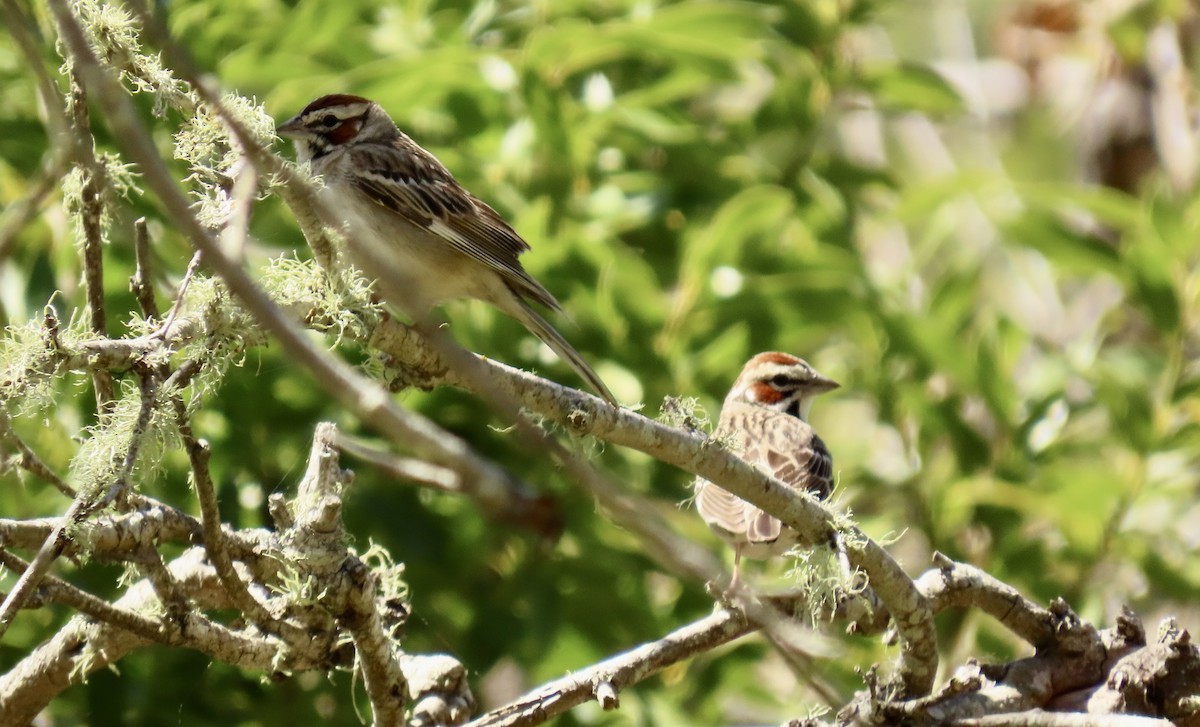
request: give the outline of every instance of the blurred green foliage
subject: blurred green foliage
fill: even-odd
[[[503,212],[534,247],[522,262],[562,300],[574,322],[563,331],[623,399],[654,415],[665,395],[698,395],[711,416],[745,358],[764,349],[802,354],[844,387],[818,404],[812,418],[835,455],[841,502],[873,537],[898,536],[893,549],[914,576],[926,568],[932,549],[974,563],[1039,600],[1065,595],[1084,616],[1105,623],[1126,602],[1149,616],[1182,609],[1200,595],[1197,420],[1198,196],[1150,175],[1137,196],[1083,184],[1074,157],[1035,105],[983,128],[951,85],[927,65],[936,48],[910,36],[893,56],[882,47],[889,30],[932,22],[937,6],[845,1],[788,2],[607,0],[601,2],[210,0],[158,4],[173,31],[226,88],[256,98],[283,119],[323,92],[353,92],[376,99],[470,188]],[[701,587],[659,572],[630,534],[614,526],[582,491],[514,442],[469,394],[442,390],[402,393],[402,399],[560,501],[568,527],[556,544],[496,525],[462,499],[417,490],[361,466],[346,508],[348,526],[362,548],[372,539],[406,564],[415,614],[405,645],[412,651],[448,651],[462,659],[484,704],[655,637],[707,613],[713,606]],[[51,708],[53,724],[353,724],[350,679],[305,675],[273,685],[186,652],[155,647],[65,693]],[[210,441],[223,515],[236,526],[263,525],[266,495],[295,486],[317,420],[358,428],[272,346],[252,350],[202,407],[195,429]],[[581,707],[560,723],[706,724],[735,720],[773,722],[803,714],[816,702],[766,647],[753,640],[669,670],[625,695],[616,714]],[[0,263],[0,320],[21,326],[52,300],[61,313],[84,305],[74,232],[54,197]],[[31,77],[8,35],[0,35],[0,195],[6,204],[26,193],[48,147]],[[110,235],[105,272],[112,335],[120,335],[131,310],[132,219],[149,217],[165,294],[191,255],[149,198],[131,193]],[[453,336],[474,350],[573,384],[570,373],[512,322],[482,304],[449,305]],[[18,431],[59,472],[66,472],[94,407],[85,378],[58,381],[55,407],[19,416]],[[680,508],[690,478],[645,457],[607,446],[593,458],[632,490],[652,497],[678,529],[719,548],[693,513]],[[1007,658],[1022,647],[977,614],[945,614],[938,620],[945,655]],[[7,517],[56,516],[67,504],[46,485],[11,471],[0,475],[0,511]],[[305,245],[289,215],[275,199],[255,209],[253,265]],[[60,609],[23,613],[0,646],[0,668],[7,669],[68,618]],[[844,656],[820,665],[820,675],[848,695],[859,683],[853,668],[890,658],[874,640],[846,638]],[[146,491],[194,511],[183,459],[173,455]],[[103,595],[115,592],[114,567],[59,565],[72,581]],[[850,130],[856,121],[878,125],[876,162]],[[984,28],[998,11],[986,2],[969,4],[972,23]],[[165,154],[180,120],[170,113],[156,122]],[[1150,25],[1123,19],[1123,38]],[[94,119],[100,146],[111,149],[103,124]]]

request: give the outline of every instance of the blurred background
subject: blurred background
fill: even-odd
[[[800,354],[844,386],[815,406],[812,419],[836,458],[837,502],[917,576],[935,549],[981,567],[1042,603],[1059,595],[1102,627],[1127,603],[1150,622],[1171,613],[1195,629],[1200,583],[1198,321],[1196,5],[1184,0],[661,2],[656,0],[452,1],[181,0],[156,4],[172,30],[225,88],[256,99],[282,121],[321,93],[350,92],[373,98],[468,187],[503,213],[533,246],[522,262],[562,301],[575,325],[556,322],[623,401],[657,417],[664,396],[697,396],[711,418],[745,358],[764,349]],[[537,684],[659,636],[712,611],[702,585],[667,574],[548,462],[524,451],[464,392],[402,392],[400,400],[462,436],[561,504],[567,528],[557,543],[494,523],[465,499],[418,490],[346,458],[358,472],[345,517],[359,550],[377,542],[406,564],[414,614],[404,643],[410,652],[449,651],[464,662],[485,710]],[[309,674],[272,684],[184,651],[148,648],[63,694],[46,715],[46,725],[356,724],[350,676]],[[361,430],[272,346],[251,350],[204,404],[195,429],[210,441],[224,518],[242,528],[266,524],[266,496],[295,490],[316,421]],[[753,637],[669,670],[625,693],[615,714],[585,705],[558,724],[780,723],[820,703],[762,640]],[[0,250],[0,323],[22,325],[52,299],[64,317],[84,304],[74,229],[55,191],[32,221]],[[0,201],[7,208],[34,184],[49,147],[31,76],[7,34],[0,34]],[[151,198],[133,192],[122,204],[105,252],[111,335],[121,335],[131,310],[132,220],[148,216],[166,297],[191,255]],[[480,303],[448,305],[451,334],[466,347],[574,386],[579,381],[517,324]],[[732,559],[686,506],[690,477],[641,455],[582,441],[595,463],[656,504],[676,528]],[[95,407],[86,378],[59,380],[52,409],[7,402],[20,432],[59,472],[66,472]],[[945,666],[1024,655],[1020,643],[979,613],[946,613],[937,620]],[[252,269],[283,253],[309,254],[292,218],[275,198],[255,207]],[[0,512],[6,517],[58,516],[68,503],[44,482],[0,471]],[[819,662],[817,673],[847,696],[862,684],[854,669],[894,657],[874,639],[843,637],[842,657]],[[8,669],[70,616],[63,610],[23,612],[0,646],[0,669]],[[194,512],[183,458],[175,452],[145,490]],[[114,593],[117,566],[59,564],[65,577],[100,594]],[[171,113],[154,120],[165,157],[182,120]],[[43,8],[47,64],[58,66]],[[340,354],[359,364],[371,354],[342,346]],[[100,147],[114,149],[96,119]]]

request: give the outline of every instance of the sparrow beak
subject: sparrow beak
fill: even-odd
[[[808,383],[808,388],[815,393],[822,393],[834,390],[841,387],[839,383],[829,378],[814,372],[814,376]]]
[[[276,127],[276,134],[282,137],[298,138],[304,135],[304,131],[299,114]]]

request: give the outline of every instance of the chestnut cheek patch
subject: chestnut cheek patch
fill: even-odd
[[[328,134],[328,138],[336,145],[341,145],[347,143],[358,134],[362,124],[362,120],[357,118],[346,120],[333,129]]]

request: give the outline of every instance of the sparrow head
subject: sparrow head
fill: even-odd
[[[838,388],[840,384],[817,372],[804,360],[789,354],[774,352],[767,352],[756,355],[747,362],[725,401],[741,401],[779,411],[806,420],[813,400],[817,395]]]
[[[342,94],[322,96],[308,104],[301,112],[276,128],[276,134],[294,139],[296,144],[298,160],[302,162],[312,161],[352,142],[386,142],[400,135],[399,129],[379,104],[358,96]]]

